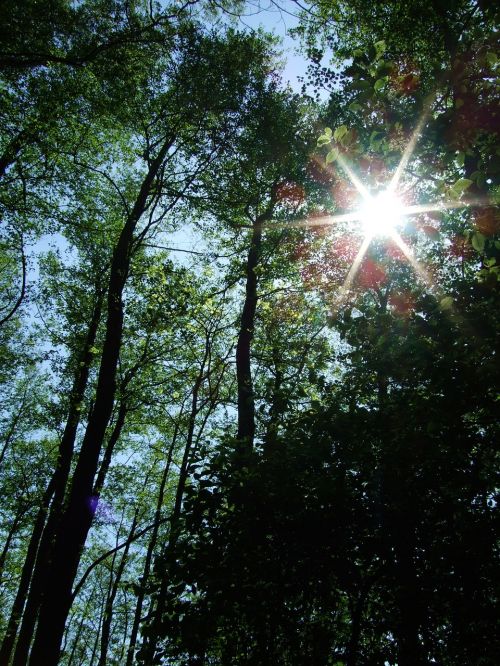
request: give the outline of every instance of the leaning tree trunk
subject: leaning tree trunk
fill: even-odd
[[[21,130],[9,143],[5,148],[3,153],[0,157],[0,178],[3,178],[8,168],[15,162],[18,155],[24,146],[28,145],[32,142],[34,135],[26,130]]]
[[[0,651],[0,664],[8,664],[15,642],[20,619],[22,614],[31,579],[33,567],[35,563],[38,546],[43,530],[48,506],[53,493],[53,487],[50,483],[42,499],[42,502],[35,519],[32,533],[20,577],[16,595],[11,610],[9,619]]]
[[[68,415],[62,438],[60,443],[56,467],[45,492],[32,531],[16,595],[0,652],[0,664],[8,663],[16,638],[20,619],[23,613],[27,595],[29,590],[27,605],[16,652],[20,655],[14,663],[25,664],[41,596],[45,570],[48,559],[53,536],[64,494],[70,469],[77,429],[79,424],[81,412],[79,408],[84,397],[93,356],[91,349],[94,345],[101,316],[102,302],[103,295],[99,293],[80,356],[70,396]],[[46,517],[50,505],[50,513],[46,523]]]
[[[0,452],[0,468],[2,464],[5,456],[14,439],[19,421],[25,412],[25,408],[28,392],[28,386],[24,390],[24,391],[16,413],[13,417],[5,435],[2,449]]]
[[[93,484],[107,427],[112,413],[116,391],[116,373],[122,338],[124,313],[122,297],[129,270],[136,226],[148,206],[148,198],[171,142],[166,140],[157,156],[151,163],[133,208],[122,230],[113,254],[108,290],[106,331],[97,384],[94,408],[91,413],[72,480],[71,488],[55,540],[52,562],[47,572],[47,589],[51,593],[44,596],[40,609],[37,629],[29,662],[30,666],[57,666],[65,623],[72,601],[72,588],[83,548],[94,516],[95,504],[92,500]]]
[[[100,652],[98,666],[106,666],[110,639],[113,608],[119,586],[127,561],[130,547],[135,538],[136,529],[139,519],[139,508],[136,508],[133,519],[116,574],[107,597],[104,609],[103,620],[101,631]],[[109,467],[109,463],[114,445],[118,439],[125,419],[126,411],[126,407],[123,411],[123,417],[120,424],[120,419],[121,409],[114,430],[107,447],[103,462],[99,471],[98,477],[94,486],[94,497],[98,497],[103,486],[106,474]],[[146,488],[149,480],[149,471],[144,480],[144,489]],[[110,452],[107,461],[106,459],[108,452]],[[113,565],[110,570],[113,571]]]
[[[2,550],[0,554],[0,582],[3,577],[5,563],[10,546],[12,541],[14,537],[18,531],[18,528],[24,515],[27,513],[27,509],[28,508],[24,507],[18,511],[10,527],[5,540]]]

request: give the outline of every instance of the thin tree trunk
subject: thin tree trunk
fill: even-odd
[[[163,552],[154,566],[158,569],[162,569],[160,589],[156,597],[156,607],[153,611],[148,637],[143,650],[143,658],[146,663],[153,663],[154,656],[159,636],[159,628],[163,614],[165,604],[166,590],[169,580],[169,572],[173,562],[175,549],[179,534],[179,521],[181,513],[183,497],[188,476],[190,456],[192,452],[195,425],[198,412],[198,400],[199,392],[203,382],[205,373],[205,365],[208,359],[210,351],[210,344],[207,338],[205,352],[198,375],[193,386],[191,408],[183,457],[180,468],[174,505],[170,521],[171,525],[168,542]]]
[[[274,367],[274,378],[272,391],[273,391],[270,403],[269,418],[267,425],[265,437],[266,453],[271,453],[275,448],[276,441],[280,419],[284,412],[285,402],[282,396],[283,372],[280,366],[279,350],[274,346],[272,351]]]
[[[347,649],[346,666],[356,666],[358,660],[359,644],[361,636],[363,614],[367,598],[369,594],[375,579],[375,577],[370,577],[363,586],[358,597],[355,602],[351,615],[350,636],[349,643]]]
[[[91,499],[94,480],[105,434],[112,413],[116,390],[116,373],[123,332],[123,291],[129,271],[135,229],[140,218],[147,208],[151,189],[172,141],[166,141],[157,156],[151,163],[133,208],[121,233],[113,254],[108,291],[106,332],[96,390],[95,404],[89,419],[74,473],[66,507],[61,519],[54,546],[53,560],[47,572],[47,588],[51,593],[44,596],[40,609],[38,625],[29,662],[30,666],[54,666],[58,663],[65,622],[72,602],[72,587],[88,532],[92,523],[95,507]]]
[[[142,616],[142,610],[145,596],[146,588],[150,573],[152,560],[157,541],[166,485],[170,470],[174,450],[179,430],[179,420],[175,425],[174,431],[160,485],[157,501],[154,521],[155,525],[148,544],[144,565],[140,588],[137,596],[137,600],[127,654],[126,666],[131,666],[133,662],[136,647],[139,628]]]
[[[13,663],[16,666],[25,666],[39,608],[44,590],[45,574],[51,555],[52,542],[59,520],[72,460],[77,430],[80,421],[81,407],[88,381],[93,355],[91,350],[94,345],[101,316],[103,295],[99,294],[86,337],[70,396],[69,411],[65,429],[60,443],[56,468],[49,484],[52,489],[49,517],[41,533],[34,529],[31,540],[36,540],[29,554],[34,550],[37,559],[31,565],[29,592]],[[24,597],[21,605],[24,607]]]
[[[3,154],[0,157],[0,179],[4,176],[8,168],[13,164],[26,141],[30,135],[26,130],[22,130],[14,137],[6,147]]]
[[[99,638],[104,617],[105,607],[105,601],[103,598],[100,610],[99,620],[98,624],[97,629],[94,633],[95,637],[94,641],[91,655],[90,660],[90,665],[93,666],[97,652],[99,644]]]
[[[17,531],[20,522],[22,518],[28,510],[24,507],[22,510],[18,511],[11,525],[9,530],[1,553],[0,554],[0,583],[3,576],[3,572],[8,551],[12,540]]]
[[[243,452],[252,452],[255,432],[255,408],[251,368],[251,347],[254,331],[254,324],[257,302],[257,275],[256,270],[259,264],[262,239],[262,229],[261,222],[258,218],[253,225],[251,240],[246,266],[246,274],[245,297],[241,317],[236,350],[237,399],[238,419],[238,426],[237,437]]]
[[[128,411],[127,404],[123,398],[120,405],[116,422],[108,441],[105,451],[93,489],[92,496],[94,504],[97,504],[101,492],[109,469],[114,449],[121,435]]]
[[[113,608],[114,603],[125,567],[127,561],[129,549],[138,523],[138,510],[136,509],[130,530],[127,544],[122,554],[115,577],[113,584],[107,598],[105,607],[102,627],[101,632],[101,646],[98,666],[106,666],[107,660],[107,655],[111,633],[111,627]]]
[[[23,245],[21,245],[21,267],[22,269],[21,286],[19,295],[15,302],[7,313],[0,321],[0,327],[9,321],[14,315],[20,307],[24,299],[26,294],[27,278],[27,261]]]
[[[68,666],[72,666],[75,655],[76,650],[78,646],[83,629],[84,620],[85,619],[83,614],[79,623],[77,632],[74,639],[72,647],[71,652],[68,659]]]
[[[418,580],[416,576],[414,561],[415,545],[415,534],[411,522],[411,516],[402,514],[396,526],[397,534],[395,541],[395,552],[397,560],[396,567],[396,596],[399,612],[398,625],[395,632],[398,645],[398,666],[424,666],[429,663],[425,656],[424,648],[419,636],[422,618],[421,607],[421,595]]]
[[[128,631],[129,621],[129,605],[128,598],[126,590],[122,590],[123,602],[124,616],[123,639],[121,643],[120,651],[118,661],[120,664],[124,664],[124,659],[127,642]]]
[[[16,596],[14,600],[5,634],[0,650],[0,665],[9,664],[11,654],[16,640],[17,631],[24,607],[26,597],[29,587],[32,573],[35,562],[39,542],[42,534],[48,508],[54,490],[52,480],[50,481],[42,500],[41,505],[37,513],[21,574]]]
[[[83,631],[83,628],[89,606],[92,599],[92,595],[90,595],[88,600],[87,600],[81,616],[77,631],[73,642],[70,654],[68,660],[68,666],[72,666],[76,651],[80,642],[80,637]],[[68,625],[68,630],[71,623],[71,619]]]
[[[20,419],[25,408],[26,401],[28,392],[28,387],[26,387],[23,394],[19,408],[15,415],[13,417],[7,432],[4,440],[4,444],[0,453],[0,465],[2,464],[7,451],[13,439]]]
[[[238,426],[237,435],[240,451],[244,456],[253,450],[255,431],[255,403],[251,367],[251,346],[254,333],[255,317],[258,298],[257,290],[258,282],[257,270],[260,266],[263,224],[271,218],[275,203],[275,186],[273,186],[270,201],[265,211],[253,221],[250,247],[248,252],[245,275],[245,297],[241,317],[236,349],[236,365]]]

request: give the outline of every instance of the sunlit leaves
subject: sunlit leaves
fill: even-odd
[[[343,137],[347,134],[348,130],[347,126],[346,125],[342,125],[335,129],[335,130],[333,134],[334,139],[337,141],[341,141]]]
[[[462,196],[466,191],[473,183],[472,179],[464,178],[460,178],[452,185],[449,191],[450,196],[454,198],[458,198]]]
[[[334,147],[327,154],[325,159],[326,163],[327,164],[331,163],[337,160],[339,155],[339,149]]]

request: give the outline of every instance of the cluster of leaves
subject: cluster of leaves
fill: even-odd
[[[251,664],[355,666],[373,664],[496,664],[498,651],[498,401],[498,187],[495,10],[483,2],[312,2],[296,30],[311,58],[310,81],[330,95],[322,105],[280,86],[272,37],[229,29],[219,12],[241,10],[239,3],[160,3],[98,0],[31,2],[6,2],[1,42],[0,236],[0,493],[9,498],[0,511],[1,659],[10,664]],[[351,281],[345,282],[362,241],[359,229],[329,225],[328,215],[353,210],[359,195],[346,176],[351,168],[372,192],[386,185],[410,142],[413,147],[400,182],[407,204],[433,204],[441,210],[415,215],[401,231],[409,256],[389,239],[373,238]],[[186,249],[186,228],[195,236],[195,246]]]

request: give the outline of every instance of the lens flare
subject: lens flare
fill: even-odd
[[[373,197],[366,199],[360,211],[360,217],[366,237],[383,236],[393,236],[396,228],[402,224],[402,218],[404,214],[404,207],[400,201],[394,194],[389,191],[385,191]]]

